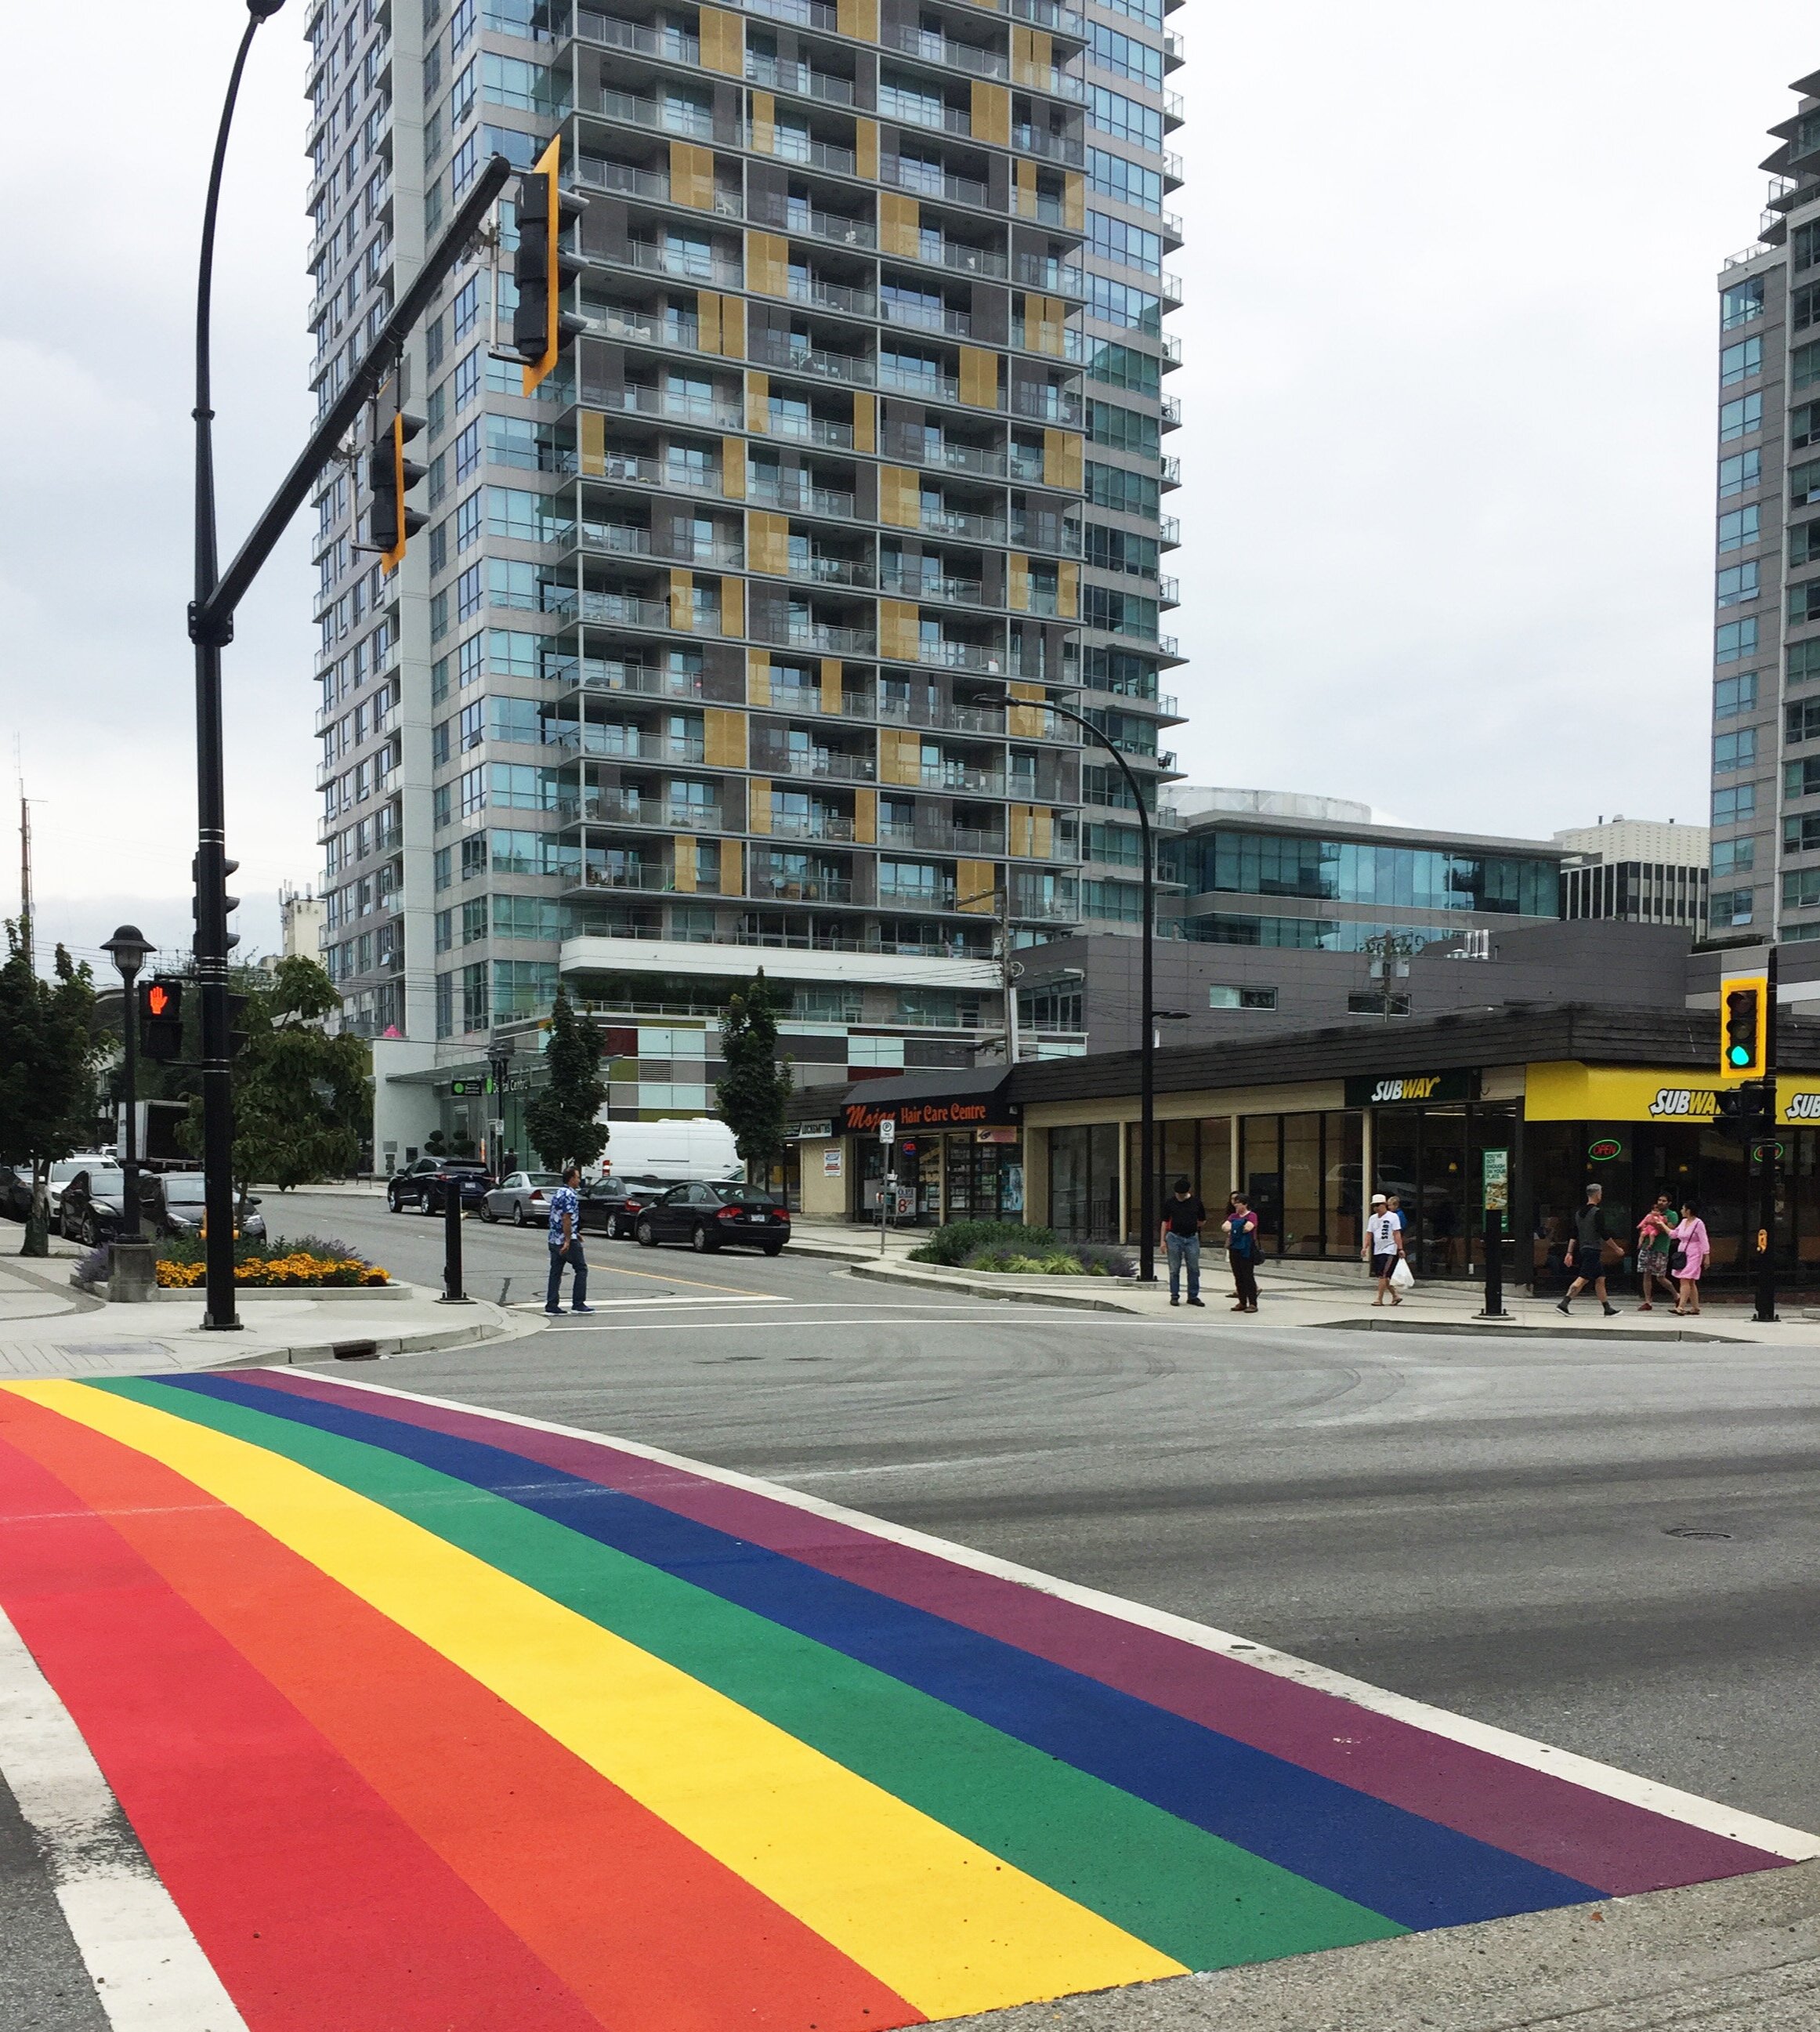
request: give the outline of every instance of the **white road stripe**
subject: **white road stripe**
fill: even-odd
[[[1796,1862],[1820,1858],[1820,1836],[1785,1825],[1405,1697],[1197,1622],[1070,1582],[768,1481],[721,1468],[632,1440],[514,1414],[338,1376],[330,1380],[343,1388],[430,1403],[631,1453],[710,1481],[744,1489],[1154,1631],[1329,1694],[1442,1738]],[[845,1324],[788,1322],[789,1326]]]
[[[639,1308],[769,1304],[789,1304],[793,1302],[757,1294],[746,1296],[702,1298],[680,1295],[620,1299],[601,1298],[589,1309],[596,1313]],[[546,1309],[539,1301],[529,1301],[508,1306],[507,1309],[530,1313],[543,1313]],[[569,1309],[565,1308],[561,1316],[569,1317]]]
[[[4,1612],[0,1610],[0,1767],[43,1855],[54,1892],[110,2024],[118,2032],[247,2032],[244,2020],[146,1856],[75,1724]]]

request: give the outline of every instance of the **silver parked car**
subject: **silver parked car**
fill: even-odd
[[[484,1195],[480,1206],[481,1219],[490,1223],[509,1219],[517,1226],[548,1225],[550,1193],[561,1184],[561,1175],[550,1171],[514,1171]]]

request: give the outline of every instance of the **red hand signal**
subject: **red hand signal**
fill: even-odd
[[[149,1011],[154,1017],[161,1016],[166,1013],[170,1000],[168,990],[161,984],[154,984],[148,988],[146,1003]]]

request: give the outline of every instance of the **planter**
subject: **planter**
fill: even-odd
[[[407,1283],[393,1281],[382,1285],[349,1286],[260,1286],[236,1284],[236,1304],[300,1298],[339,1302],[407,1299],[413,1295],[414,1287]],[[159,1287],[151,1294],[152,1303],[201,1302],[204,1295],[202,1286],[179,1289]],[[105,1294],[105,1286],[98,1289]]]

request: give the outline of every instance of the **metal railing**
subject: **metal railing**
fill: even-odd
[[[694,140],[710,142],[715,138],[712,114],[673,100],[661,101],[602,88],[595,110],[600,117]]]
[[[577,10],[576,33],[587,39],[699,69],[700,57],[699,38],[674,28],[653,28],[621,17],[584,8]]]
[[[743,263],[702,255],[690,248],[629,240],[622,250],[597,255],[595,260],[608,263],[617,263],[679,279],[713,283],[722,287],[741,288],[744,285]]]
[[[748,52],[744,72],[748,82],[766,88],[812,98],[832,104],[852,106],[856,96],[853,82],[834,73],[817,70],[804,63],[769,58]]]
[[[851,493],[798,484],[769,486],[755,484],[749,486],[748,496],[751,501],[763,506],[823,515],[845,520],[852,519],[855,499]]]
[[[793,556],[788,562],[788,577],[808,583],[870,589],[873,584],[873,570],[868,561],[812,555],[806,558]]]
[[[876,760],[873,756],[850,754],[832,749],[819,749],[807,750],[762,746],[754,749],[753,771],[761,773],[863,782],[876,780]]]
[[[675,394],[630,383],[614,396],[603,396],[600,405],[610,411],[653,416],[726,430],[739,430],[744,428],[744,416],[742,405],[718,403],[710,398]]]
[[[889,573],[881,581],[880,589],[883,592],[916,600],[973,605],[983,604],[983,585],[980,581],[945,576],[933,578]]]
[[[995,51],[949,39],[944,35],[901,24],[883,24],[878,38],[882,45],[982,77],[1004,80],[1010,77],[1009,57]]]
[[[877,300],[872,290],[832,282],[815,275],[800,276],[792,273],[788,280],[789,300],[856,315],[871,316],[875,313]]]
[[[888,322],[960,337],[970,336],[973,331],[973,319],[968,312],[952,309],[944,305],[916,303],[885,296],[878,305],[880,315]]]
[[[916,95],[902,93],[890,87],[881,85],[878,96],[878,116],[901,125],[915,125],[930,131],[949,133],[964,137],[972,137],[972,128],[970,111],[931,103]]]
[[[880,181],[922,195],[943,197],[979,208],[986,208],[990,199],[986,185],[894,155],[879,159]]]
[[[1002,651],[991,646],[959,641],[923,637],[918,641],[916,660],[923,665],[942,668],[967,670],[997,674],[1001,670],[1004,659]]]
[[[774,405],[768,411],[764,428],[768,435],[793,439],[835,448],[851,450],[854,443],[853,427],[848,424],[781,410]]]
[[[870,222],[850,219],[793,203],[787,204],[783,226],[787,233],[820,238],[837,245],[871,249],[876,247],[876,230]]]

